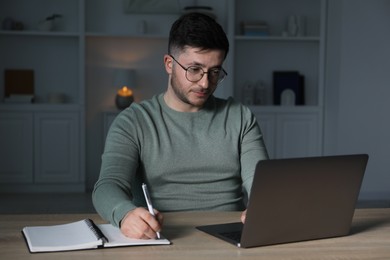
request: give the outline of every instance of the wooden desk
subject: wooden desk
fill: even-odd
[[[76,221],[85,218],[92,218],[98,223],[103,223],[100,217],[95,214],[45,215],[0,215],[0,259],[7,259],[81,259],[85,260],[112,259],[131,259],[154,260],[167,259],[171,260],[180,259],[257,259],[362,259],[390,259],[390,208],[386,209],[360,209],[356,210],[352,228],[350,236],[312,241],[245,249],[241,249],[197,230],[193,227],[198,225],[220,223],[239,220],[239,212],[198,212],[166,213],[163,234],[172,241],[173,245],[114,248],[78,251],[30,254],[21,233],[21,229],[25,226],[40,225],[53,225]]]

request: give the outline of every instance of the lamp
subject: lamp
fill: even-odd
[[[114,83],[115,87],[119,87],[119,91],[118,89],[115,99],[115,102],[118,109],[123,109],[131,105],[132,102],[134,101],[133,92],[131,88],[135,86],[135,71],[130,69],[117,69],[115,72]]]

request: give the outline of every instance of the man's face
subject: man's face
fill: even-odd
[[[178,56],[172,55],[174,59],[168,55],[165,56],[165,64],[167,72],[170,76],[170,80],[165,98],[168,105],[173,109],[184,112],[192,112],[200,110],[207,100],[214,92],[217,87],[217,83],[210,82],[208,75],[205,73],[199,81],[193,82],[189,81],[186,76],[186,70],[181,67],[178,63],[179,63],[185,68],[192,66],[196,66],[200,68],[205,72],[207,72],[217,69],[222,69],[222,64],[224,60],[224,52],[219,50],[201,50],[197,48],[186,48],[184,52],[180,53]]]

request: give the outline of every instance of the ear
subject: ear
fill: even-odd
[[[165,56],[164,54],[164,62],[165,68],[167,72],[169,75],[172,74],[173,61],[171,56],[170,58],[170,56],[166,54]]]

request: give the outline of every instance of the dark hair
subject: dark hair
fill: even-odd
[[[206,50],[208,49],[213,50],[221,50],[225,52],[225,59],[229,50],[229,43],[226,34],[220,24],[219,24],[211,17],[207,15],[199,13],[189,13],[183,15],[176,21],[172,25],[169,36],[168,53],[171,54],[176,50],[183,50],[187,46],[199,48]]]

